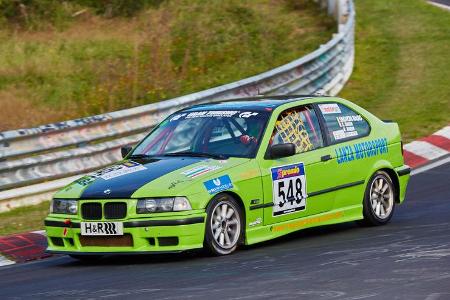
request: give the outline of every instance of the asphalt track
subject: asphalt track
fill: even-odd
[[[411,178],[406,201],[402,206],[398,206],[393,219],[388,226],[366,228],[351,223],[304,230],[276,240],[243,249],[233,255],[224,257],[208,257],[198,253],[166,256],[145,256],[109,257],[95,264],[83,264],[65,256],[57,257],[25,264],[19,264],[0,268],[0,299],[128,299],[357,299],[450,299],[450,163],[441,166],[416,175]]]

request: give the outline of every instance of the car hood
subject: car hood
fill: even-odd
[[[223,171],[232,167],[248,161],[248,159],[236,158],[232,158],[225,160],[216,160],[207,158],[195,157],[160,157],[156,158],[125,160],[97,171],[89,174],[75,181],[57,193],[54,198],[87,199],[118,199],[137,198],[141,197],[174,196],[180,195],[181,191],[190,186],[196,181],[211,177],[215,173]]]

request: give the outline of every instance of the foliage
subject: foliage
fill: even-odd
[[[31,30],[0,30],[0,117],[0,130],[39,125],[45,123],[74,118],[150,103],[231,82],[259,73],[288,62],[316,49],[320,44],[328,41],[335,30],[335,21],[315,6],[305,9],[291,9],[284,1],[262,0],[244,2],[236,0],[176,0],[150,5],[131,18],[108,18],[87,14],[79,17],[60,30],[49,29]]]
[[[450,75],[450,60],[448,59],[450,51],[450,13],[420,0],[409,1],[395,0],[366,1],[356,0],[357,15],[356,34],[356,51],[355,70],[340,96],[353,100],[378,116],[383,119],[392,119],[399,123],[402,132],[404,143],[428,135],[445,126],[450,121],[448,111],[450,104],[450,86],[448,82]]]

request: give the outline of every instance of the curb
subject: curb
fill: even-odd
[[[32,260],[45,258],[51,256],[51,255],[45,253],[47,246],[47,238],[44,230],[31,232],[0,237],[0,266],[11,265],[11,264],[24,262]]]
[[[45,253],[47,246],[47,240],[45,231],[36,231],[32,232],[0,237],[0,267],[49,257],[53,255]],[[416,168],[430,163],[446,156],[450,153],[450,124],[442,129],[427,137],[412,142],[408,144],[404,145],[404,155],[405,163],[415,169]]]
[[[450,125],[447,126],[431,135],[412,142],[408,144],[404,145],[404,155],[405,163],[414,168],[421,166],[437,159],[442,158],[450,153]]]

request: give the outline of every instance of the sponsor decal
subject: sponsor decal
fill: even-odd
[[[92,183],[95,179],[100,178],[107,180],[128,174],[144,170],[146,169],[146,167],[138,163],[132,161],[128,161],[121,164],[114,165],[101,170],[95,172],[81,178],[75,181],[79,185],[86,186]],[[104,194],[108,194],[112,191],[104,190]]]
[[[168,189],[172,189],[176,187],[179,184],[184,182],[188,182],[192,180],[177,180],[172,182],[171,182],[168,187]]]
[[[204,185],[209,194],[215,194],[221,191],[227,190],[233,188],[233,185],[229,176],[225,175],[220,177],[212,179],[208,181],[204,182]]]
[[[195,178],[199,176],[203,175],[211,171],[217,170],[221,168],[220,166],[215,166],[201,165],[182,172],[181,174],[182,174],[190,178]]]
[[[358,135],[357,131],[355,131],[353,127],[350,128],[353,128],[353,131],[347,131],[343,129],[342,130],[332,131],[334,139],[337,140],[344,139],[349,137],[356,136]]]
[[[180,113],[173,116],[169,119],[169,123],[170,122],[176,121],[182,119],[205,118],[216,117],[228,118],[232,117],[249,118],[257,116],[260,113],[256,112],[248,111],[243,112],[234,110],[221,110],[219,111],[198,111],[186,113]]]
[[[169,122],[170,120],[170,122],[179,120],[181,118],[186,116],[188,114],[186,113],[180,113],[182,114],[178,114],[170,118]]]
[[[336,117],[338,123],[351,122],[356,122],[361,121],[364,119],[359,115],[351,115],[349,116],[340,116]]]
[[[130,161],[120,164],[111,166],[93,173],[89,176],[96,178],[101,178],[105,180],[107,180],[128,174],[144,170],[146,169],[146,167],[136,162]]]
[[[249,223],[249,227],[252,227],[258,225],[262,223],[262,219],[259,217],[254,221]]]
[[[241,177],[241,179],[247,179],[255,177],[260,175],[258,169],[248,169],[239,174],[239,177]]]
[[[276,167],[271,169],[271,173],[273,186],[273,216],[278,216],[303,210],[306,208],[306,200],[307,196],[306,189],[306,179],[303,162],[296,164]]]
[[[200,111],[196,112],[193,112],[189,113],[184,117],[187,119],[196,118],[215,117],[232,117],[238,113],[240,111]]]
[[[75,181],[78,185],[79,184],[83,186],[86,186],[93,182],[96,179],[93,177],[89,176],[85,176]]]
[[[292,230],[307,226],[308,225],[325,222],[331,220],[341,218],[344,216],[344,212],[338,212],[334,213],[321,216],[314,217],[307,219],[297,221],[292,223],[281,225],[276,225],[271,227],[270,230],[273,232],[278,232],[288,230]]]
[[[256,112],[243,112],[239,114],[239,117],[242,118],[248,118],[253,116],[257,116],[259,114]]]
[[[330,114],[341,113],[341,111],[338,105],[339,104],[334,103],[331,103],[327,104],[319,104],[319,108],[323,114]]]
[[[381,138],[358,143],[337,148],[335,151],[337,159],[338,164],[350,162],[354,160],[358,160],[383,154],[388,153],[388,146],[386,138]]]
[[[123,235],[123,223],[119,222],[81,222],[80,225],[81,229],[80,231],[81,235],[93,236],[94,235]]]
[[[341,129],[332,132],[335,140],[345,139],[346,138],[355,136],[359,135],[355,128],[353,124],[353,122],[357,122],[363,120],[361,116],[359,115],[352,115],[350,116],[342,116],[336,117],[338,124]]]

